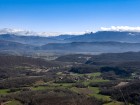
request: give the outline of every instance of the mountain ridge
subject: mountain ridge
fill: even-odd
[[[140,41],[140,32],[132,32],[122,31],[124,32],[118,31],[99,31],[95,33],[91,32],[92,33],[86,33],[82,35],[66,35],[52,36],[46,37],[33,35],[27,36],[22,35],[8,34],[1,34],[0,37],[0,41],[1,39],[6,40],[13,41],[17,41],[24,44],[32,44],[36,45],[37,41],[38,43],[38,45],[44,45],[50,43],[62,43],[79,42],[94,42],[98,41],[100,42],[104,41],[103,42],[107,41],[124,42],[135,43],[139,43]]]
[[[8,50],[16,50],[18,51],[22,49],[22,50],[27,51],[31,50],[32,51],[41,51],[54,52],[80,53],[100,53],[106,53],[125,52],[133,51],[135,52],[140,51],[140,33],[138,32],[124,32],[106,31],[100,31],[102,32],[93,33],[89,33],[82,35],[76,35],[78,36],[72,35],[64,35],[49,37],[31,36],[21,36],[10,34],[0,35],[0,41],[1,45],[0,50],[4,50],[3,49],[10,51]],[[3,46],[2,44],[3,41]]]

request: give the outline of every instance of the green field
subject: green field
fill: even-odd
[[[90,87],[88,88],[94,92],[88,95],[91,96],[92,96],[100,100],[107,101],[111,101],[111,100],[110,96],[103,95],[99,94],[100,91],[98,87]]]
[[[88,80],[83,82],[83,84],[88,85],[91,83],[100,83],[105,82],[109,82],[109,80],[99,79],[91,79],[93,80]]]
[[[38,86],[36,87],[31,87],[32,90],[46,90],[48,88],[44,86]]]
[[[4,95],[8,94],[9,90],[10,89],[0,89],[0,95]]]
[[[10,101],[9,101],[4,104],[5,105],[24,105],[18,101],[14,100]]]
[[[111,100],[110,96],[103,95],[99,94],[100,91],[98,87],[92,87],[84,88],[80,88],[72,87],[71,90],[77,93],[81,93],[91,97],[94,97],[100,100],[107,101],[107,102],[111,101]]]
[[[97,77],[101,75],[101,72],[95,72],[97,73],[92,73],[86,74],[86,75],[94,77]]]
[[[94,72],[96,73],[92,73],[82,74],[74,73],[70,73],[70,75],[77,76],[84,76],[84,75],[96,77],[101,75],[101,73],[99,72]],[[62,72],[60,73],[59,71],[58,74],[62,74]]]
[[[106,105],[126,105],[122,102],[114,101],[109,103],[103,104]]]

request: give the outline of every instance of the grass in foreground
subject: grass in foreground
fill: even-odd
[[[0,89],[0,95],[4,95],[8,94],[9,90],[10,89]]]
[[[5,105],[24,105],[18,101],[14,100],[10,101],[9,101],[4,104]]]
[[[109,103],[103,104],[106,105],[126,105],[122,102],[114,101]]]

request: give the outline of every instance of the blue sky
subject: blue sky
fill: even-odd
[[[140,26],[140,0],[0,0],[0,28],[16,28],[30,30],[36,31],[55,32],[82,32],[87,30],[91,31],[95,31],[100,29],[100,27],[121,26],[132,26],[130,27]]]

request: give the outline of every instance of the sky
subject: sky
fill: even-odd
[[[140,0],[0,0],[0,29],[5,28],[18,29],[22,29],[34,31],[39,32],[79,32],[96,31],[102,29],[108,29],[104,27],[117,27],[121,26],[130,27],[139,27],[140,25]]]

